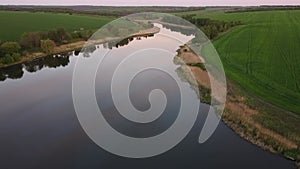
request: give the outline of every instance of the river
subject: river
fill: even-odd
[[[198,144],[198,138],[209,108],[207,104],[201,104],[196,122],[191,131],[184,140],[171,150],[154,157],[142,159],[132,159],[116,156],[98,147],[84,132],[77,118],[72,101],[72,77],[75,63],[83,53],[73,52],[60,55],[44,57],[31,62],[13,66],[0,70],[0,117],[0,169],[33,169],[37,168],[48,169],[67,169],[86,168],[90,169],[109,168],[208,168],[226,168],[237,169],[241,168],[262,169],[268,168],[279,169],[289,169],[295,168],[294,163],[284,158],[266,151],[241,138],[223,123],[221,122],[215,132],[209,140],[202,144]],[[107,96],[109,90],[103,91],[101,85],[97,85],[108,79],[99,76],[109,76],[110,66],[100,68],[96,79],[96,94],[99,105],[106,113],[106,118],[112,120],[111,124],[121,132],[131,136],[146,137],[160,133],[167,127],[171,125],[176,116],[177,102],[178,95],[176,86],[172,86],[162,80],[171,81],[168,75],[154,70],[148,72],[142,76],[137,76],[136,81],[132,87],[132,102],[140,111],[149,108],[149,103],[145,99],[150,90],[157,87],[162,88],[172,104],[168,104],[165,111],[170,116],[160,119],[155,126],[140,126],[129,123],[120,128],[120,122],[124,125],[112,104],[111,96]],[[163,36],[155,35],[147,38],[136,39],[118,48],[112,48],[116,54],[123,55],[117,51],[121,48],[137,48],[144,43],[156,42],[165,45]],[[162,81],[154,81],[155,77],[161,77]],[[134,127],[139,127],[139,130],[130,130]],[[94,52],[104,48],[100,46]],[[83,80],[82,85],[86,85]]]

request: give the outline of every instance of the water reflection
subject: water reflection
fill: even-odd
[[[42,57],[32,61],[23,63],[24,64],[19,64],[11,66],[4,68],[0,68],[0,81],[4,81],[7,79],[19,79],[23,77],[24,71],[25,70],[28,72],[33,73],[43,69],[44,68],[53,68],[64,67],[68,65],[70,61],[69,57],[73,55],[77,57],[80,53],[80,51],[72,51],[74,52],[63,53],[58,55]],[[122,40],[110,41],[106,43],[102,44],[104,48],[109,49],[118,48],[127,45],[131,42],[135,40],[142,40],[142,38],[154,37],[154,34],[149,34],[147,35],[130,37]],[[99,48],[99,45],[88,45],[90,46],[86,46],[83,50],[83,57],[90,57],[91,54]]]
[[[183,142],[170,151],[160,156],[147,159],[132,159],[122,158],[111,154],[101,149],[89,139],[80,126],[73,108],[71,92],[73,67],[79,51],[75,51],[73,55],[69,53],[56,56],[49,56],[26,63],[0,69],[0,80],[23,78],[19,81],[8,81],[0,85],[1,106],[0,131],[1,138],[0,151],[0,168],[13,168],[17,169],[28,168],[87,168],[91,169],[106,168],[146,168],[140,166],[146,166],[150,168],[262,168],[294,168],[292,162],[258,148],[237,136],[233,131],[221,123],[212,138],[204,144],[198,144],[199,131],[202,127],[209,107],[208,105],[202,105],[196,124],[190,133]],[[130,89],[137,94],[132,99],[133,104],[139,109],[143,110],[149,107],[145,99],[150,90],[157,87],[166,89],[169,99],[174,99],[173,104],[168,105],[169,113],[174,113],[172,118],[163,121],[153,128],[148,128],[146,133],[141,129],[139,133],[128,133],[126,134],[141,137],[147,137],[161,132],[161,129],[167,128],[176,117],[175,111],[179,105],[174,103],[179,97],[173,90],[178,90],[174,87],[165,84],[165,80],[155,82],[155,77],[168,78],[162,74],[152,71],[152,78],[143,74],[137,77]],[[148,41],[155,42],[160,46],[169,46],[161,35],[148,38],[150,36],[125,39],[120,43],[107,43],[102,46],[107,49],[114,49],[122,47],[136,47]],[[99,97],[104,96],[99,105],[108,112],[112,112],[108,102],[107,95],[96,91]],[[97,46],[92,46],[86,50],[88,54],[102,49]],[[36,74],[30,77],[25,71],[33,73],[45,69],[42,74]],[[103,78],[97,78],[96,84],[103,84]],[[124,133],[130,129],[123,126],[120,130]],[[111,113],[106,113],[114,120],[119,120]],[[163,28],[175,31],[170,25]],[[181,72],[177,69],[179,77],[184,77]],[[50,73],[50,67],[58,70]],[[66,69],[57,69],[64,66]],[[107,75],[104,71],[99,73]],[[126,127],[132,127],[129,123]],[[120,58],[123,53],[119,54]]]
[[[74,54],[71,51],[70,53],[66,53],[58,55],[50,56],[43,57],[29,62],[26,62],[22,64],[15,65],[0,69],[0,81],[4,81],[7,79],[19,79],[23,77],[25,71],[32,73],[36,72],[43,69],[44,68],[53,68],[64,67],[68,65],[70,61],[70,56]],[[78,50],[77,52],[74,52],[75,53],[79,54]]]
[[[108,42],[106,47],[110,49],[112,49],[114,47],[118,48],[123,46],[127,45],[134,40],[142,40],[142,38],[154,37],[154,34],[147,34],[149,35],[137,36],[126,38],[120,41],[114,41]]]
[[[7,68],[0,69],[0,81],[5,81],[7,78],[12,79],[18,79],[22,77],[24,73],[22,67],[22,65],[14,65],[16,66],[11,66]]]
[[[195,31],[196,30],[192,28],[178,27],[178,25],[176,26],[164,23],[162,23],[164,29],[165,28],[167,29],[175,32],[179,32],[187,36],[189,36],[194,35]]]

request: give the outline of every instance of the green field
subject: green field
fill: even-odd
[[[197,17],[209,18],[217,20],[234,21],[241,21],[245,24],[235,28],[214,42],[214,44],[222,60],[227,75],[236,81],[249,91],[262,99],[292,112],[300,113],[300,46],[300,11],[296,10],[290,11],[273,11],[253,12],[231,13],[225,13],[221,10],[202,10],[198,11],[180,13],[179,15],[191,14],[192,13],[197,15]],[[37,31],[43,31],[56,28],[65,28],[70,31],[81,29],[97,29],[115,18],[64,14],[47,13],[37,12],[39,13],[24,12],[0,11],[1,26],[0,27],[0,40],[17,40],[24,32]]]
[[[0,30],[0,40],[4,41],[11,40],[18,40],[23,33],[25,32],[40,31],[44,31],[57,28],[64,28],[70,31],[78,30],[82,28],[85,29],[97,29],[114,19],[110,17],[88,16],[53,13],[46,13],[38,12],[40,13],[26,12],[2,11],[0,11],[0,19],[1,23]]]
[[[188,12],[197,14],[197,17],[209,18],[218,20],[233,21],[241,21],[245,24],[234,29],[217,40],[213,42],[223,62],[227,75],[253,94],[266,101],[287,110],[300,114],[300,26],[300,11],[296,10],[292,11],[272,11],[254,12],[232,13],[225,13],[221,11],[210,11]]]

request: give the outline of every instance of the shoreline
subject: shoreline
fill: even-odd
[[[81,50],[87,43],[87,42],[91,42],[91,44],[96,45],[106,43],[110,41],[117,40],[121,40],[127,38],[132,38],[146,36],[158,33],[160,30],[161,29],[155,26],[149,29],[141,30],[139,32],[132,34],[127,37],[124,38],[120,37],[108,37],[103,39],[93,40],[83,41],[79,41],[61,45],[54,48],[54,51],[48,54],[42,51],[38,52],[29,53],[28,55],[22,56],[21,60],[13,63],[7,64],[0,64],[0,69],[2,68],[6,68],[12,66],[32,61],[39,58],[45,57],[51,55],[55,55],[68,52]]]
[[[47,54],[43,52],[36,52],[28,54],[29,55],[22,56],[21,60],[10,64],[6,64],[0,65],[0,69],[2,68],[6,68],[12,66],[20,64],[27,62],[33,61],[33,60],[37,59],[51,55],[54,55],[69,52],[81,49],[86,42],[87,41],[80,41],[72,43],[71,43],[55,47],[54,50],[54,52],[52,52],[49,54]],[[64,48],[64,50],[59,49],[61,48]]]
[[[255,108],[251,107],[251,103],[247,102],[248,99],[255,99],[245,93],[242,89],[238,89],[237,83],[230,79],[229,78],[227,84],[228,88],[228,92],[226,104],[224,112],[221,120],[237,134],[244,139],[261,148],[268,151],[282,156],[292,161],[296,161],[298,159],[283,154],[284,149],[296,149],[300,146],[297,143],[282,135],[275,131],[264,126],[254,119],[254,116],[257,116],[264,111],[259,108]],[[270,144],[266,139],[273,139],[274,144]],[[285,146],[282,148],[275,147],[278,145]],[[269,106],[267,105],[260,105],[263,106]],[[264,104],[262,103],[256,103],[259,104]]]
[[[221,120],[240,137],[261,148],[272,153],[279,155],[288,159],[296,162],[296,167],[300,168],[299,158],[294,158],[284,153],[291,149],[299,149],[299,144],[274,130],[270,129],[254,119],[254,117],[259,116],[264,110],[260,107],[270,107],[269,105],[262,103],[250,103],[249,100],[253,99],[258,102],[255,98],[244,91],[237,85],[235,81],[228,79],[228,92],[226,104],[224,112]],[[4,68],[23,63],[32,61],[36,59],[52,55],[69,52],[77,50],[81,50],[87,42],[91,42],[93,45],[105,43],[114,40],[120,40],[125,39],[120,37],[107,37],[109,38],[100,39],[92,41],[79,41],[67,44],[62,45],[55,47],[54,52],[47,54],[43,52],[36,52],[32,53],[27,56],[23,56],[21,60],[17,62],[10,64],[4,65],[0,65],[0,68]],[[145,36],[158,33],[160,29],[157,27],[152,27],[152,28],[141,30],[138,32],[125,38],[131,38]],[[199,73],[203,72],[204,70],[201,71],[199,67],[195,66],[187,66],[190,72],[197,76],[197,82],[202,83],[207,82],[207,79],[201,79],[201,75]],[[182,60],[191,64],[196,63],[200,63],[204,61],[195,59],[191,59],[191,53],[187,56]],[[272,111],[276,108],[267,108]],[[204,84],[205,87],[210,84]],[[256,104],[260,104],[260,106],[254,105]]]
[[[276,108],[264,103],[265,102],[260,102],[254,97],[250,95],[236,84],[236,82],[227,77],[227,97],[224,112],[221,118],[225,125],[227,126],[243,139],[262,149],[267,151],[278,155],[295,162],[296,167],[300,168],[299,159],[299,155],[295,154],[290,155],[289,153],[293,150],[299,151],[299,142],[297,142],[297,137],[294,140],[292,136],[284,135],[276,130],[272,129],[272,126],[270,127],[265,126],[261,121],[257,120],[258,116],[263,118],[264,113],[268,115],[265,117],[269,118],[273,115],[269,112],[274,112],[283,114],[284,116],[288,116],[295,119],[295,116],[288,113],[284,110],[277,110]],[[201,70],[200,67],[189,65],[191,63],[197,64],[200,61],[196,59],[191,59],[191,57],[198,57],[197,54],[190,52],[189,48],[184,54],[182,49],[189,47],[185,46],[181,46],[179,50],[182,51],[178,55],[182,60],[186,62],[188,69],[189,73],[193,74],[197,80],[199,86],[204,85],[203,82],[207,81],[206,75],[193,70],[197,69]],[[288,130],[286,131],[292,133],[300,138],[300,136]],[[204,94],[205,96],[205,92],[200,92],[200,96]],[[185,58],[189,54],[189,59]],[[287,124],[289,121],[286,121]]]

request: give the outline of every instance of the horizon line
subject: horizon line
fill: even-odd
[[[202,6],[194,5],[190,6],[178,5],[102,5],[80,4],[68,5],[70,4],[1,4],[0,6],[51,6],[55,7],[58,6],[64,6],[68,7],[75,6],[83,6],[102,7],[187,7],[185,8],[192,7],[269,7],[275,6],[288,7],[299,7],[300,5],[300,4],[269,4],[251,5],[208,5]]]

